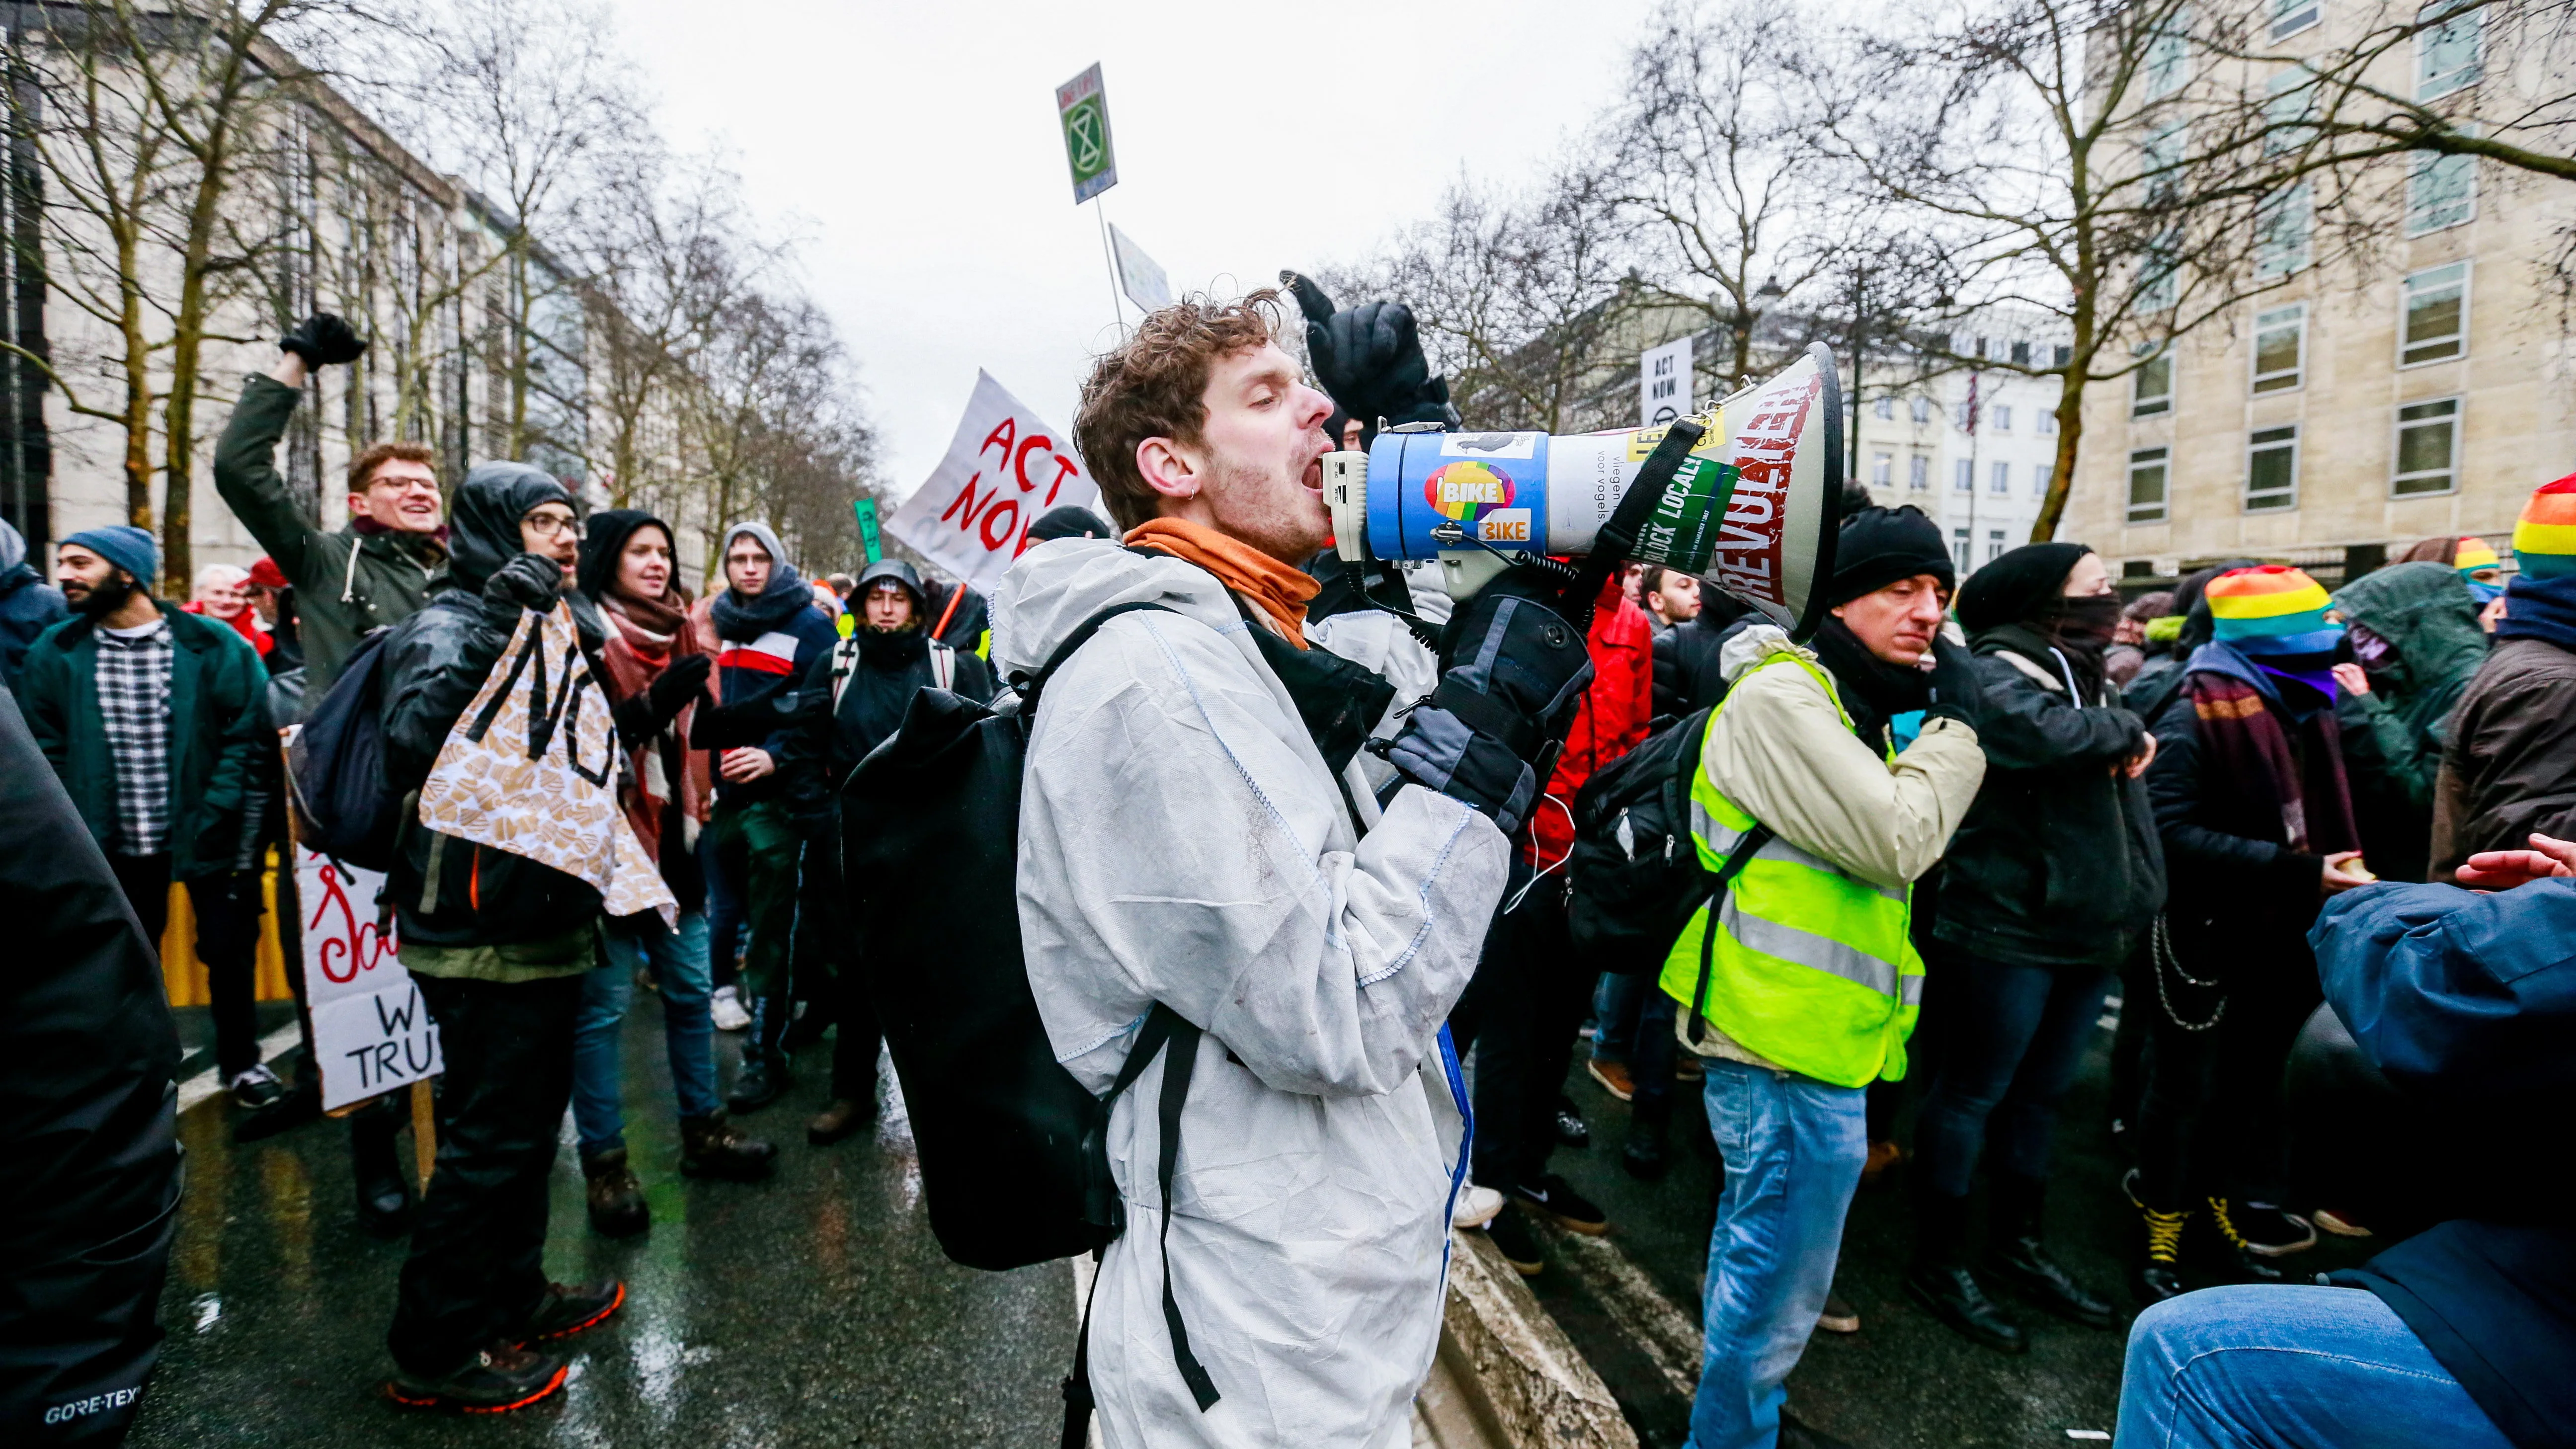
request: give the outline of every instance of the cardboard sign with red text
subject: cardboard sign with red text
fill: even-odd
[[[438,1075],[443,1067],[437,1028],[398,957],[398,942],[389,922],[380,933],[378,896],[385,876],[340,863],[301,847],[295,851],[296,888],[304,919],[300,923],[308,1004],[312,1019],[314,1058],[322,1074],[323,1109],[329,1111]]]
[[[977,384],[949,450],[929,479],[886,521],[885,530],[970,587],[987,590],[1026,547],[1029,527],[1049,509],[1071,505],[1099,511],[1099,490],[1076,455],[1071,436],[1048,425],[980,370]]]

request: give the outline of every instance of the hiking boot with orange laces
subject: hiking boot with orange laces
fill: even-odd
[[[389,1400],[406,1407],[478,1414],[497,1414],[525,1407],[553,1394],[565,1380],[568,1365],[560,1357],[537,1353],[505,1342],[486,1347],[446,1374],[431,1376],[398,1371],[383,1389]]]

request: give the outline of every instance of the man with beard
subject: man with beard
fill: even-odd
[[[877,1062],[882,1035],[863,984],[864,944],[856,933],[866,923],[843,920],[847,892],[841,887],[836,803],[840,784],[869,752],[897,731],[915,695],[923,688],[946,688],[982,704],[996,693],[990,667],[983,659],[927,637],[927,593],[911,564],[889,559],[868,566],[850,595],[858,619],[854,634],[815,662],[803,678],[804,721],[788,739],[779,768],[792,793],[800,831],[808,841],[807,870],[821,872],[822,936],[835,958],[838,1035],[834,1049],[830,1103],[808,1125],[808,1139],[817,1146],[835,1143],[866,1127],[874,1118]],[[909,969],[913,963],[895,962],[890,969]]]
[[[368,345],[339,317],[325,313],[307,318],[280,340],[282,356],[267,375],[249,377],[213,455],[213,476],[218,492],[295,590],[300,634],[309,675],[306,699],[317,702],[328,691],[358,640],[377,627],[395,625],[425,605],[447,556],[439,481],[429,445],[415,441],[379,442],[358,452],[346,469],[348,523],[339,529],[317,529],[307,517],[308,496],[277,472],[273,455],[312,374],[322,366],[355,361]]]
[[[1911,884],[1934,865],[1975,798],[1986,767],[1974,726],[1977,680],[1966,650],[1938,637],[1955,574],[1935,523],[1911,507],[1861,510],[1842,524],[1824,622],[1806,649],[1770,623],[1745,628],[1720,651],[1726,692],[1708,720],[1692,790],[1693,833],[1705,868],[1736,873],[1721,902],[1699,909],[1670,952],[1659,983],[1680,1005],[1675,1031],[1704,1060],[1707,1119],[1727,1167],[1706,1271],[1703,1367],[1690,1420],[1697,1449],[1749,1449],[1833,1443],[1783,1412],[1785,1379],[1823,1315],[1847,1210],[1869,1150],[1865,1100],[1870,1082],[1902,1079],[1922,986],[1922,964],[1910,940]],[[1891,718],[1923,709],[1922,733],[1901,753],[1892,747]]]
[[[73,613],[30,645],[16,688],[31,731],[102,849],[150,941],[158,943],[167,921],[170,884],[185,884],[196,920],[197,954],[207,964],[219,1071],[239,1105],[256,1110],[280,1099],[285,1089],[260,1059],[252,982],[261,906],[254,804],[275,759],[259,706],[266,676],[253,647],[229,625],[159,601],[149,591],[160,561],[152,536],[141,528],[119,525],[75,533],[57,551],[57,578]]]
[[[717,866],[745,903],[750,940],[742,970],[742,988],[751,999],[751,1034],[728,1106],[736,1113],[751,1113],[777,1099],[792,1083],[787,1060],[788,968],[797,915],[801,847],[778,764],[800,700],[798,683],[840,638],[768,525],[747,520],[730,528],[720,555],[728,586],[706,606],[719,642],[716,661],[720,708],[697,711],[689,744],[715,750],[716,798],[710,826]]]

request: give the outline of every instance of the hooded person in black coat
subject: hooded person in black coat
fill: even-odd
[[[0,1145],[9,1164],[10,1192],[0,1202],[0,1242],[9,1286],[0,1293],[0,1444],[115,1445],[125,1438],[164,1337],[156,1316],[174,1233],[181,1181],[174,1112],[180,1049],[162,987],[159,963],[104,856],[37,746],[8,690],[0,687],[0,918],[8,921],[17,962],[0,976]]]
[[[839,882],[838,790],[861,759],[897,732],[917,693],[941,687],[979,703],[989,703],[997,689],[986,660],[928,637],[929,596],[911,564],[885,559],[863,571],[851,596],[857,623],[851,637],[815,663],[803,679],[804,720],[788,741],[780,764],[808,849],[808,869],[820,860],[831,881],[821,893],[839,981],[832,1100],[809,1124],[808,1139],[819,1146],[842,1140],[872,1122],[881,1031],[865,991],[863,943],[844,911],[848,892]]]
[[[2163,901],[2162,858],[2151,805],[2140,777],[2154,746],[2143,722],[2116,703],[2102,663],[2121,609],[2099,557],[2080,543],[2041,543],[2010,551],[1970,576],[1955,609],[1969,637],[1982,694],[1975,723],[1988,768],[1977,798],[1949,847],[1936,933],[1945,1048],[1918,1122],[1914,1172],[1918,1241],[1907,1292],[1967,1338],[2010,1353],[2027,1347],[2020,1329],[1987,1295],[1965,1261],[1966,1200],[1982,1149],[1993,1188],[1985,1271],[2050,1311],[2095,1328],[2111,1327],[2110,1305],[2072,1280],[2044,1249],[2041,1221],[2055,1117],[2120,962]]]

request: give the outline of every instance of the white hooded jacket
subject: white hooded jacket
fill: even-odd
[[[1127,1232],[1105,1254],[1092,1305],[1090,1369],[1106,1445],[1400,1445],[1439,1337],[1450,1200],[1463,1167],[1457,1070],[1439,1029],[1469,980],[1506,876],[1507,840],[1487,817],[1424,787],[1405,786],[1380,817],[1356,763],[1345,773],[1368,833],[1359,838],[1342,794],[1224,586],[1194,564],[1131,553],[1112,541],[1058,540],[1030,549],[994,591],[994,662],[1005,677],[1035,671],[1082,620],[1119,603],[1152,601],[1176,612],[1140,611],[1114,618],[1048,683],[1033,727],[1020,814],[1018,908],[1033,992],[1058,1058],[1095,1093],[1110,1086],[1137,1030],[1158,1000],[1204,1031],[1182,1121],[1168,1250],[1174,1294],[1193,1349],[1222,1398],[1203,1415],[1180,1377],[1164,1322],[1155,1114],[1164,1062],[1151,1064],[1113,1109],[1107,1151],[1127,1209]],[[1373,634],[1389,648],[1420,646],[1393,629]],[[1390,661],[1344,655],[1384,674]]]

